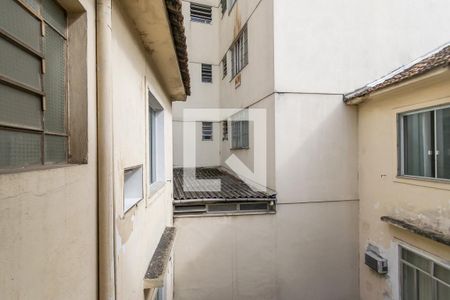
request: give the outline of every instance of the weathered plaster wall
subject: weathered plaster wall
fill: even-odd
[[[172,153],[172,120],[171,103],[163,90],[153,69],[148,53],[143,48],[138,35],[134,28],[133,24],[117,1],[113,1],[112,27],[114,72],[113,79],[114,125],[114,178],[115,182],[114,191],[116,214],[115,220],[116,230],[115,238],[117,299],[144,299],[143,281],[144,275],[164,228],[172,223],[172,207],[171,202],[172,184],[168,181],[162,182],[158,190],[150,189],[148,182],[149,171],[148,164],[148,95],[149,89],[164,109],[164,153]],[[126,213],[123,212],[123,176],[124,168],[143,164],[144,176],[144,199]],[[172,155],[165,155],[165,174],[166,180],[172,178]],[[169,290],[169,300],[173,291]]]
[[[447,42],[450,29],[450,21],[447,13],[450,9],[450,2],[439,0],[420,0],[416,1],[402,0],[396,1],[384,0],[376,1],[342,0],[333,1],[323,0],[314,1],[300,0],[287,0],[283,1],[274,1],[275,71],[275,90],[285,92],[324,93],[346,93],[376,79]]]
[[[175,299],[218,300],[240,299],[245,300],[254,300],[328,299],[345,300],[358,298],[357,257],[357,216],[358,204],[353,202],[343,202],[332,205],[323,204],[287,205],[278,206],[277,215],[223,217],[178,218],[174,221],[178,229],[177,246],[175,250]]]
[[[417,180],[397,178],[397,139],[396,114],[403,112],[446,103],[450,103],[450,75],[438,80],[427,80],[420,84],[395,90],[375,98],[359,105],[359,180],[360,204],[360,279],[361,299],[373,300],[384,299],[399,299],[398,276],[397,272],[398,259],[397,254],[399,240],[450,262],[450,247],[444,245],[391,226],[379,220],[382,215],[396,214],[407,216],[420,216],[433,222],[440,222],[443,226],[442,230],[448,230],[448,222],[450,218],[450,187],[448,183],[440,183]],[[362,253],[366,250],[368,242],[378,246],[382,254],[389,259],[390,272],[386,277],[380,277],[365,266]]]
[[[87,64],[88,68],[87,81],[88,141],[88,163],[84,165],[76,165],[39,171],[32,171],[0,175],[0,299],[97,299],[97,206],[96,177],[96,101],[95,0],[80,0],[87,14]],[[70,4],[70,0],[64,2]]]

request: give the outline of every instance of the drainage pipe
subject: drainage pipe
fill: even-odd
[[[96,22],[97,30],[96,34],[97,40],[97,142],[98,164],[97,170],[98,182],[98,295],[100,300],[115,300],[115,281],[114,228],[113,161],[113,115],[112,90],[112,55],[111,51],[112,47],[111,16],[112,5],[111,0],[97,0],[96,4],[97,14]]]

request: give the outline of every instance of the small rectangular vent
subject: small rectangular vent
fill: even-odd
[[[240,210],[253,211],[258,211],[267,210],[268,208],[268,203],[242,203],[244,204],[240,204]]]
[[[208,211],[211,212],[225,212],[236,211],[237,209],[237,205],[235,204],[211,204],[209,205],[208,206]]]
[[[205,23],[208,24],[212,22],[212,10],[211,6],[201,5],[202,4],[191,3],[190,8],[191,20],[197,22]]]
[[[365,254],[365,264],[373,270],[379,274],[386,274],[388,271],[388,266],[387,259],[383,258],[379,255],[371,250],[367,250]]]
[[[210,64],[202,64],[201,75],[202,82],[207,83],[211,83],[212,81],[212,65]]]

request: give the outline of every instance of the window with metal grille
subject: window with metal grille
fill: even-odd
[[[231,47],[232,67],[232,77],[235,77],[248,63],[248,42],[247,25],[241,31],[240,35],[238,37]]]
[[[210,64],[202,64],[201,69],[201,74],[202,82],[207,83],[212,83],[212,65]]]
[[[223,77],[224,79],[227,75],[228,70],[227,65],[227,54],[225,54],[222,60],[222,67]]]
[[[213,123],[211,122],[202,122],[202,141],[212,141],[213,139]]]
[[[227,141],[228,139],[228,121],[226,120],[225,119],[222,123],[223,131],[223,135],[222,139],[223,141]]]
[[[227,0],[221,0],[221,12],[223,16],[226,11],[227,9]]]
[[[450,266],[443,263],[440,263],[435,260],[421,255],[406,248],[400,247],[400,257],[401,299],[406,300],[432,299],[439,300],[445,300],[450,299]]]
[[[445,179],[450,179],[450,106],[448,105],[418,111],[406,113],[399,115],[399,175],[404,175]]]
[[[249,149],[249,127],[248,114],[248,110],[243,110],[232,117],[231,126],[231,132],[232,136],[231,143],[231,149]]]
[[[66,84],[66,63],[67,19],[65,10],[54,0],[46,0],[42,1],[28,0],[28,5],[24,5],[19,1],[5,0],[0,3],[0,143],[0,168],[20,168],[33,165],[41,165],[61,163],[67,162],[68,150]]]
[[[191,3],[190,8],[191,21],[199,22],[204,23],[210,24],[212,21],[212,10],[211,6],[208,6],[200,4],[195,3]]]

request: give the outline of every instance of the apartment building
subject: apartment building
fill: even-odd
[[[345,103],[358,106],[360,221],[360,265],[361,299],[450,299],[450,154],[450,45],[446,44],[352,93],[346,94]],[[371,269],[366,264],[373,266],[374,260],[384,265],[384,269]]]
[[[0,299],[155,299],[172,299],[172,262],[171,257],[174,233],[172,219],[172,100],[185,100],[189,92],[189,75],[187,70],[186,49],[180,2],[173,0],[124,1],[114,0],[3,0],[0,5],[0,236]]]
[[[368,247],[363,224],[358,221],[360,213],[363,221],[366,204],[360,208],[360,199],[365,191],[359,183],[360,172],[358,156],[362,152],[358,108],[343,103],[345,94],[388,73],[392,70],[447,42],[450,23],[445,13],[450,7],[448,2],[411,1],[306,1],[238,0],[216,1],[197,0],[182,2],[188,48],[192,92],[187,102],[174,104],[174,167],[214,169],[236,175],[248,183],[253,182],[273,192],[275,210],[257,209],[251,214],[240,211],[241,204],[228,197],[214,194],[214,202],[200,194],[195,202],[175,202],[175,210],[180,209],[174,221],[178,231],[175,252],[175,299],[357,299],[361,296],[379,299],[377,288],[390,282],[371,275],[360,279],[358,275],[370,272],[361,262]],[[255,122],[240,122],[241,115],[258,109],[264,111],[266,125],[258,127]],[[262,129],[266,140],[262,155],[255,142],[262,134]],[[252,171],[263,165],[266,176],[251,178]],[[381,296],[387,299],[399,299],[399,294],[386,292]],[[234,204],[211,209],[212,204],[229,204],[230,200]],[[248,168],[235,168],[237,161]],[[183,203],[192,203],[190,211]]]

